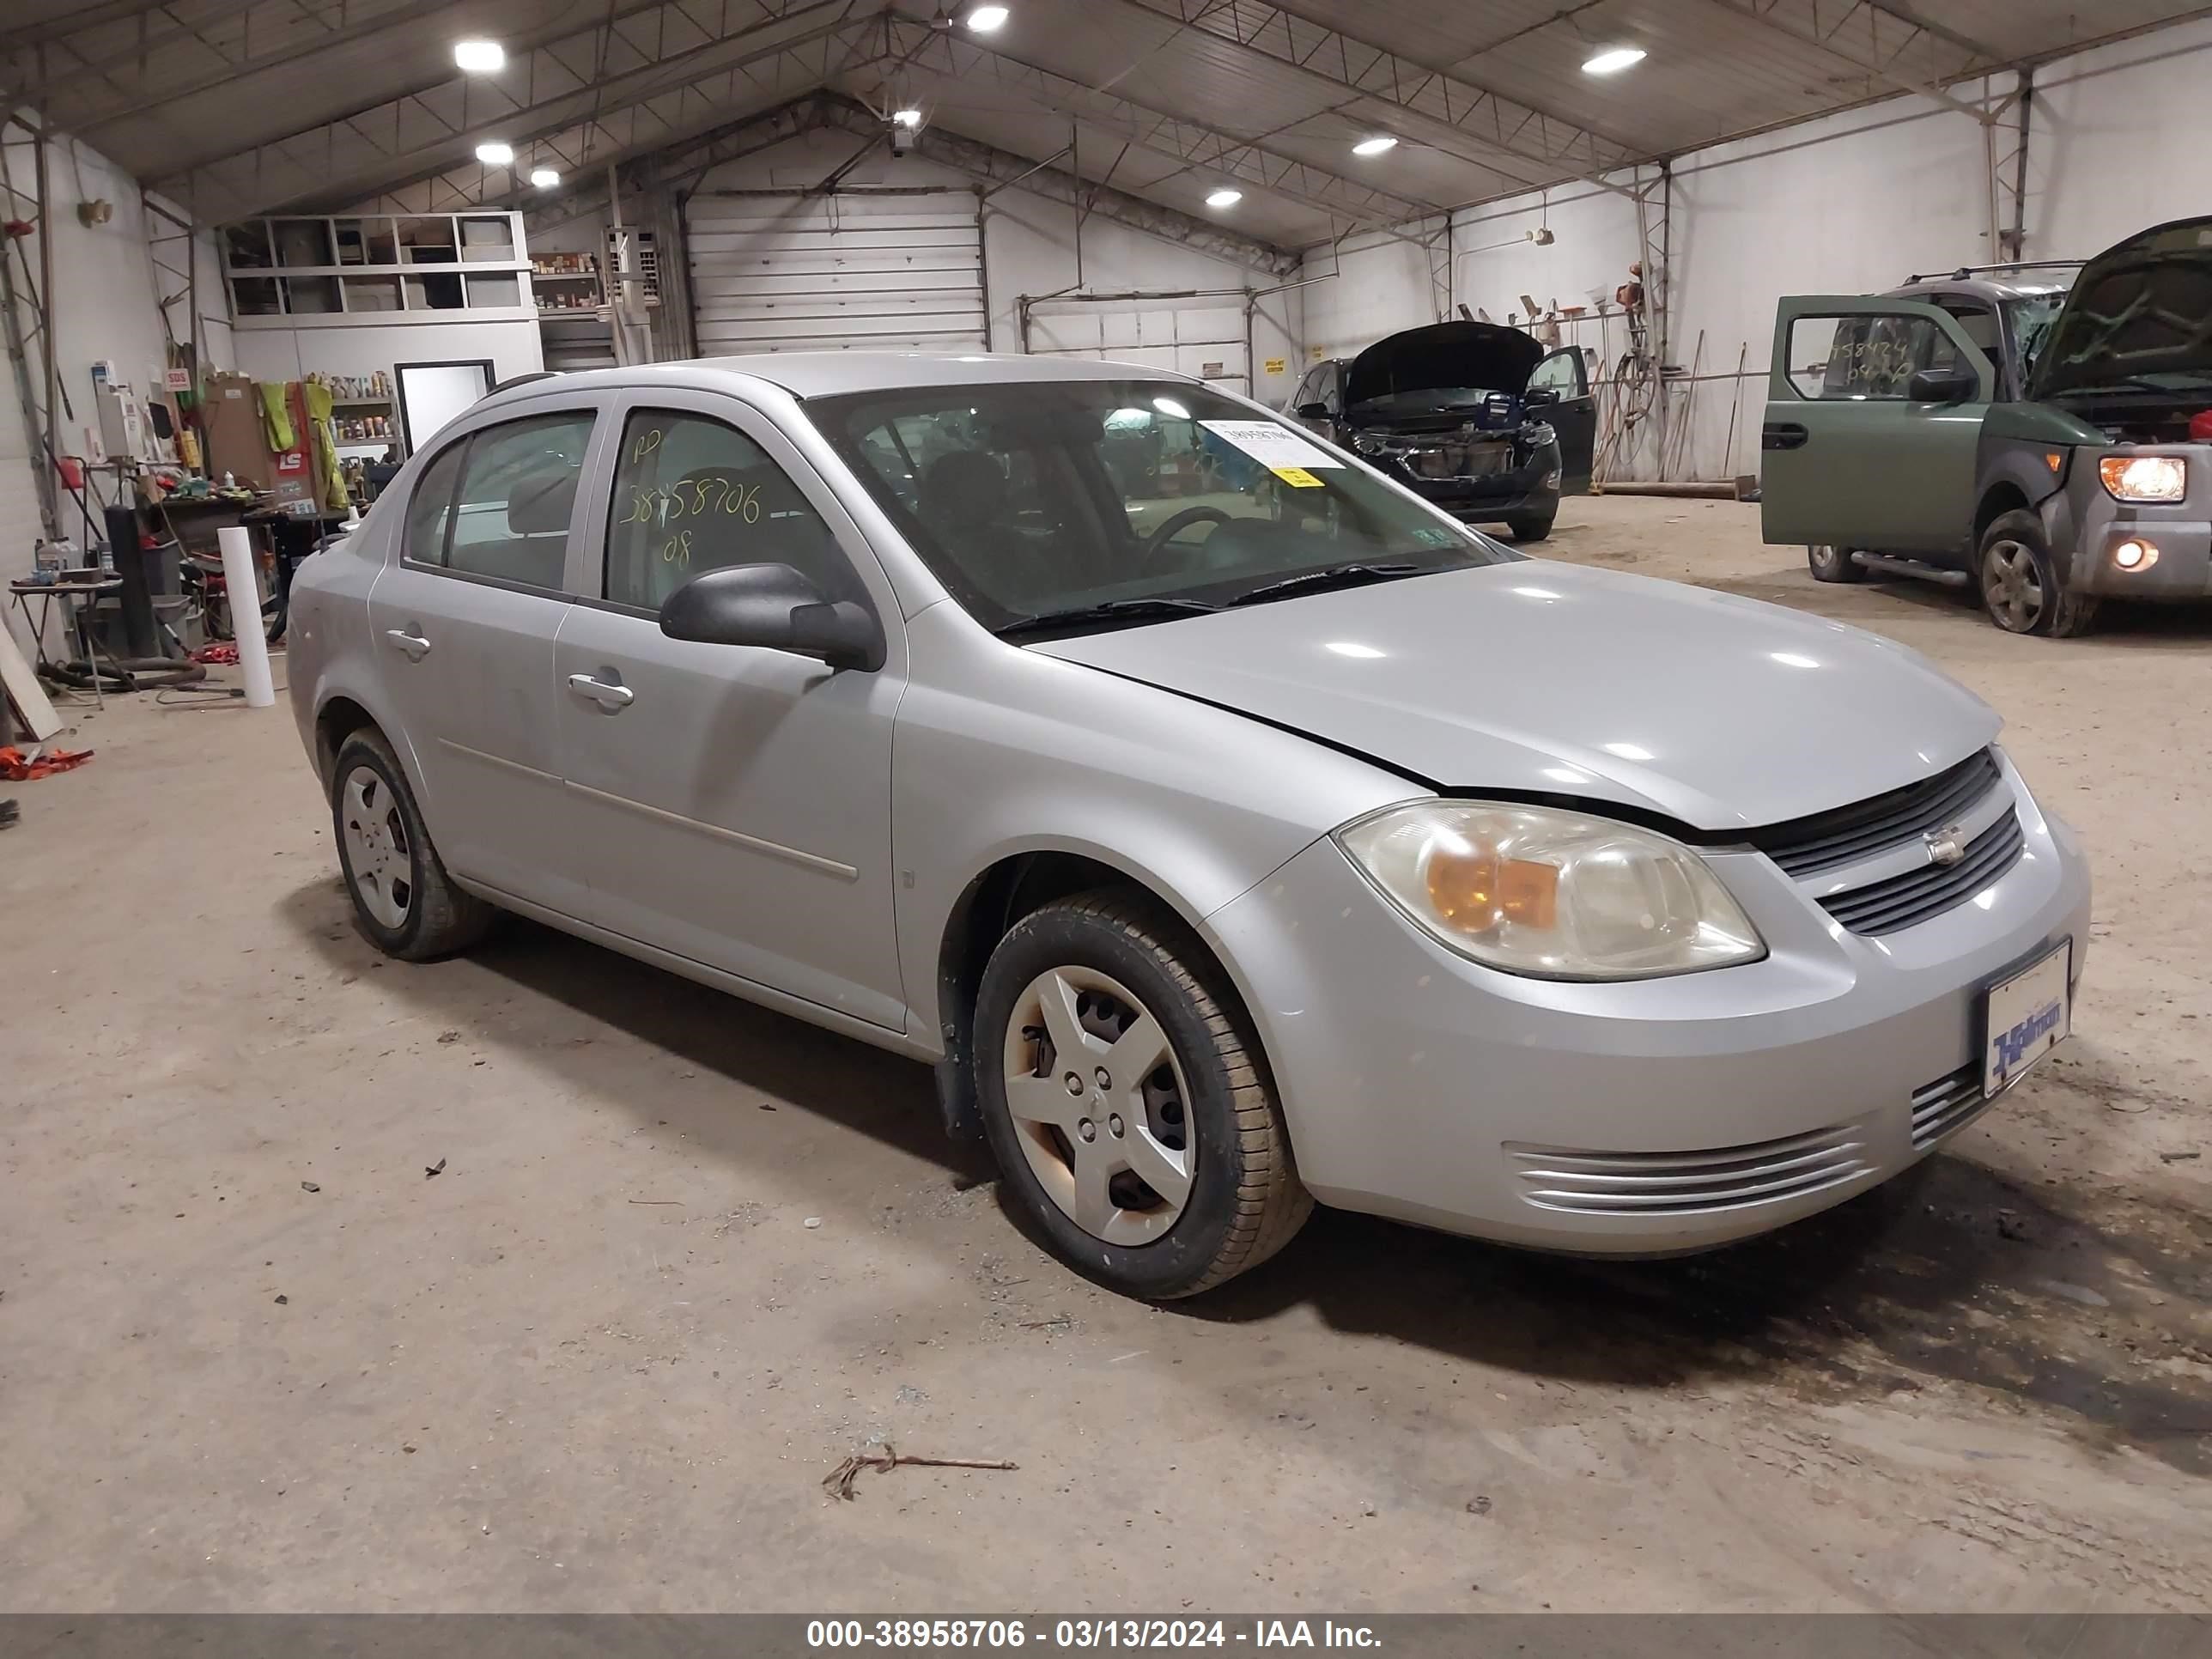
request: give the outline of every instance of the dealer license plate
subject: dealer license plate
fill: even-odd
[[[2028,967],[1991,986],[1985,994],[1984,1012],[1984,1095],[1992,1096],[2015,1082],[2070,1033],[2070,1007],[2069,988],[2071,944],[2068,940]]]

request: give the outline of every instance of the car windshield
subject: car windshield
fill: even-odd
[[[2023,387],[2028,383],[2051,330],[2064,304],[2067,295],[2063,290],[2015,299],[2008,302],[2013,333],[2017,345],[2020,383]]]
[[[1261,602],[1339,586],[1514,561],[1522,556],[1431,511],[1299,428],[1185,381],[1073,380],[890,390],[809,401],[808,414],[947,588],[987,627],[1006,632],[1130,625],[1232,604]]]

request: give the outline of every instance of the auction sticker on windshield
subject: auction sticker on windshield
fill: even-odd
[[[1293,430],[1272,422],[1206,420],[1199,424],[1252,458],[1284,481],[1297,487],[1316,487],[1322,482],[1310,477],[1310,469],[1340,469],[1344,464]]]
[[[1984,1059],[1984,1095],[1993,1095],[2013,1084],[2069,1033],[2069,984],[2070,940],[2021,971],[1990,987],[1986,998],[1986,1033]]]

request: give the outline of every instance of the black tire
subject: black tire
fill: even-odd
[[[984,1126],[1011,1201],[1069,1267],[1116,1292],[1148,1299],[1174,1299],[1206,1291],[1264,1261],[1290,1241],[1311,1212],[1314,1202],[1297,1178],[1285,1127],[1256,1039],[1225,976],[1184,924],[1145,895],[1109,888],[1049,903],[1018,921],[994,949],[977,998],[973,1063]],[[1042,975],[1062,969],[1100,973],[1129,989],[1163,1030],[1183,1085],[1181,1114],[1191,1150],[1188,1194],[1170,1226],[1149,1242],[1122,1245],[1085,1229],[1045,1190],[1008,1102],[1007,1036],[1026,991]]]
[[[351,732],[340,745],[332,769],[331,787],[334,831],[342,869],[359,930],[385,953],[409,962],[430,960],[463,951],[483,939],[495,916],[494,907],[453,884],[427,832],[404,772],[386,739],[371,728]],[[396,902],[398,870],[392,872],[392,891],[379,892],[385,877],[354,867],[361,836],[349,833],[350,825],[364,817],[370,821],[364,832],[378,848],[390,849],[395,866],[404,865],[404,891]],[[366,789],[368,812],[349,790],[357,774],[373,774],[381,787]]]
[[[2063,589],[2040,519],[2033,511],[2016,509],[2000,515],[1985,529],[1978,549],[1975,568],[1976,586],[1986,617],[2004,631],[2040,637],[2063,638],[2083,635],[2094,623],[2098,608],[2098,598]]]
[[[1509,532],[1516,544],[1542,541],[1551,534],[1556,518],[1556,508],[1553,513],[1538,516],[1524,516],[1509,517],[1505,521]]]
[[[1817,582],[1848,584],[1862,583],[1869,580],[1869,571],[1852,560],[1850,549],[1831,544],[1818,544],[1808,546],[1807,553],[1809,573]]]

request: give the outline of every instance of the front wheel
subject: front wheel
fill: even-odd
[[[1163,1300],[1200,1292],[1267,1259],[1295,1235],[1313,1206],[1293,1168],[1287,1133],[1255,1042],[1218,968],[1181,921],[1136,895],[1103,890],[1051,903],[1018,921],[995,948],[978,992],[973,1060],[985,1127],[1011,1201],[1074,1269],[1122,1294]]]
[[[1850,549],[1832,544],[1818,544],[1807,547],[1808,568],[1814,580],[1826,583],[1861,583],[1868,580],[1869,571],[1851,559]]]
[[[1531,543],[1543,540],[1551,533],[1555,521],[1556,513],[1537,516],[1519,516],[1508,518],[1505,522],[1508,529],[1516,543]]]
[[[2095,620],[2096,597],[2067,592],[2060,582],[2040,519],[2033,512],[2021,508],[1998,516],[1984,533],[1977,560],[1978,586],[1985,614],[1999,627],[2012,633],[2047,637],[2072,637],[2086,632]]]

